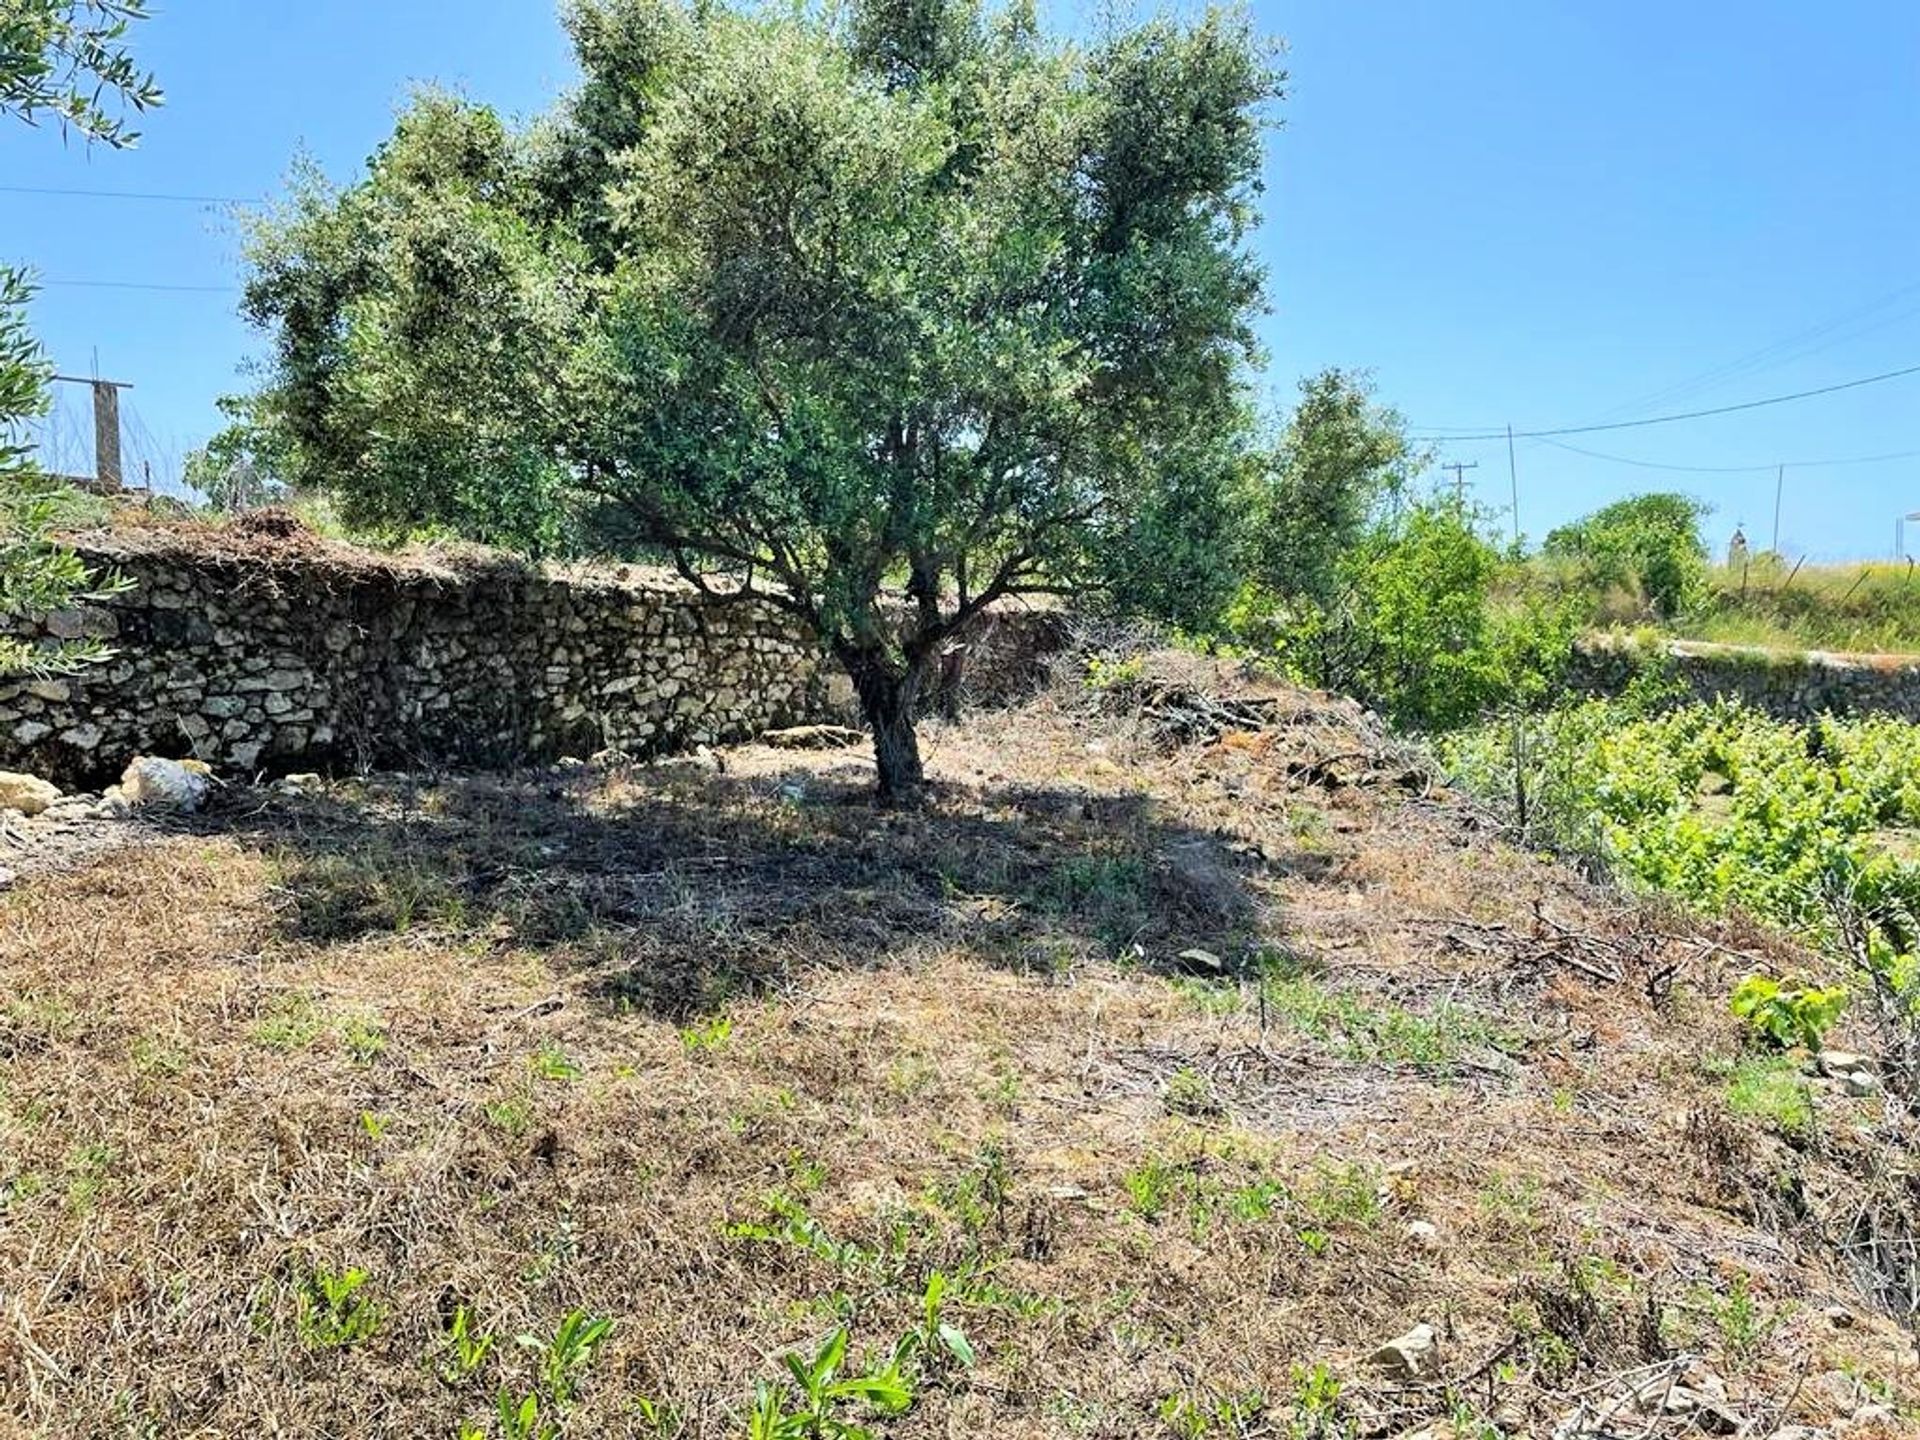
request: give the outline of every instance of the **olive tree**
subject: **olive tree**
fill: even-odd
[[[161,102],[153,77],[138,69],[124,43],[131,22],[145,17],[144,0],[6,0],[0,7],[0,114],[33,124],[52,117],[64,132],[117,149],[133,144],[138,135],[128,127],[127,112],[144,110]],[[47,404],[47,366],[25,316],[33,289],[27,273],[0,263],[0,615],[13,616],[56,608],[95,594],[95,580],[75,555],[47,538],[62,513],[62,492],[40,473],[22,433],[27,423],[44,412]],[[66,669],[100,657],[101,646],[87,640],[40,647],[6,635],[0,638],[0,674]]]
[[[654,548],[704,591],[777,605],[810,625],[850,675],[872,733],[883,795],[907,797],[922,784],[914,709],[940,657],[997,600],[1086,587],[1118,545],[1139,545],[1142,514],[1179,524],[1170,485],[1206,501],[1236,472],[1262,275],[1248,252],[1267,112],[1284,79],[1239,12],[1111,30],[1083,46],[1045,36],[1025,4],[992,11],[965,0],[857,0],[844,11],[639,0],[579,0],[567,14],[584,80],[552,115],[516,131],[483,107],[431,93],[414,102],[363,177],[341,190],[308,175],[255,235],[247,308],[274,338],[274,367],[257,411],[279,430],[288,484],[334,489],[352,521],[395,530],[433,524],[539,551],[591,535]]]

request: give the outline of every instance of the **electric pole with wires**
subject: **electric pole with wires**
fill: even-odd
[[[1464,505],[1464,471],[1479,468],[1479,462],[1451,462],[1440,466],[1440,470],[1453,472],[1454,478],[1455,500],[1457,505]]]

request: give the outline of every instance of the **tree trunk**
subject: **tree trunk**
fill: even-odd
[[[904,671],[880,654],[856,651],[842,657],[858,696],[863,718],[872,732],[880,798],[890,804],[912,804],[920,797],[924,784],[924,772],[918,746],[914,714],[921,678],[920,667],[909,665]]]

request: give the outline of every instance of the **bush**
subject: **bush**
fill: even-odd
[[[1336,563],[1334,596],[1324,605],[1298,607],[1275,626],[1288,663],[1309,683],[1355,695],[1402,726],[1444,730],[1470,722],[1504,699],[1531,704],[1547,696],[1571,651],[1574,626],[1566,608],[1538,598],[1503,606],[1494,604],[1495,585],[1506,566],[1500,552],[1475,529],[1470,512],[1453,502],[1408,505],[1400,514],[1379,523]]]
[[[1736,986],[1731,999],[1733,1014],[1747,1021],[1754,1031],[1782,1049],[1798,1044],[1812,1050],[1820,1050],[1826,1032],[1844,1010],[1849,996],[1844,986],[1828,987],[1785,984],[1766,975],[1749,975]]]
[[[1569,563],[1578,586],[1600,595],[1623,589],[1635,590],[1656,614],[1669,619],[1693,605],[1704,593],[1708,557],[1698,531],[1710,508],[1695,500],[1674,493],[1651,493],[1620,501],[1548,534],[1542,552],[1546,558]]]

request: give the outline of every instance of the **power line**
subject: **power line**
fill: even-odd
[[[1920,364],[1819,388],[1725,406],[1629,421],[1528,431],[1511,431],[1516,439],[1534,439],[1635,428],[1746,411],[1862,387],[1920,373]],[[1467,434],[1447,434],[1428,431],[1410,438],[1424,442],[1454,442],[1506,439],[1509,431],[1503,429]]]
[[[1645,406],[1678,401],[1729,380],[1771,369],[1859,338],[1920,312],[1907,311],[1861,324],[1877,311],[1920,290],[1918,280],[1784,338],[1614,408],[1596,418],[1596,424]]]
[[[1595,459],[1644,469],[1682,473],[1712,473],[1716,474],[1761,473],[1774,470],[1780,462],[1753,465],[1713,466],[1662,463],[1596,451],[1548,439],[1538,442],[1567,452]],[[1784,462],[1790,469],[1819,468],[1870,464],[1920,458],[1920,449],[1866,456]]]
[[[44,196],[75,197],[203,204],[261,204],[259,197],[246,198],[240,197],[140,191],[9,185],[0,185],[0,192]]]

